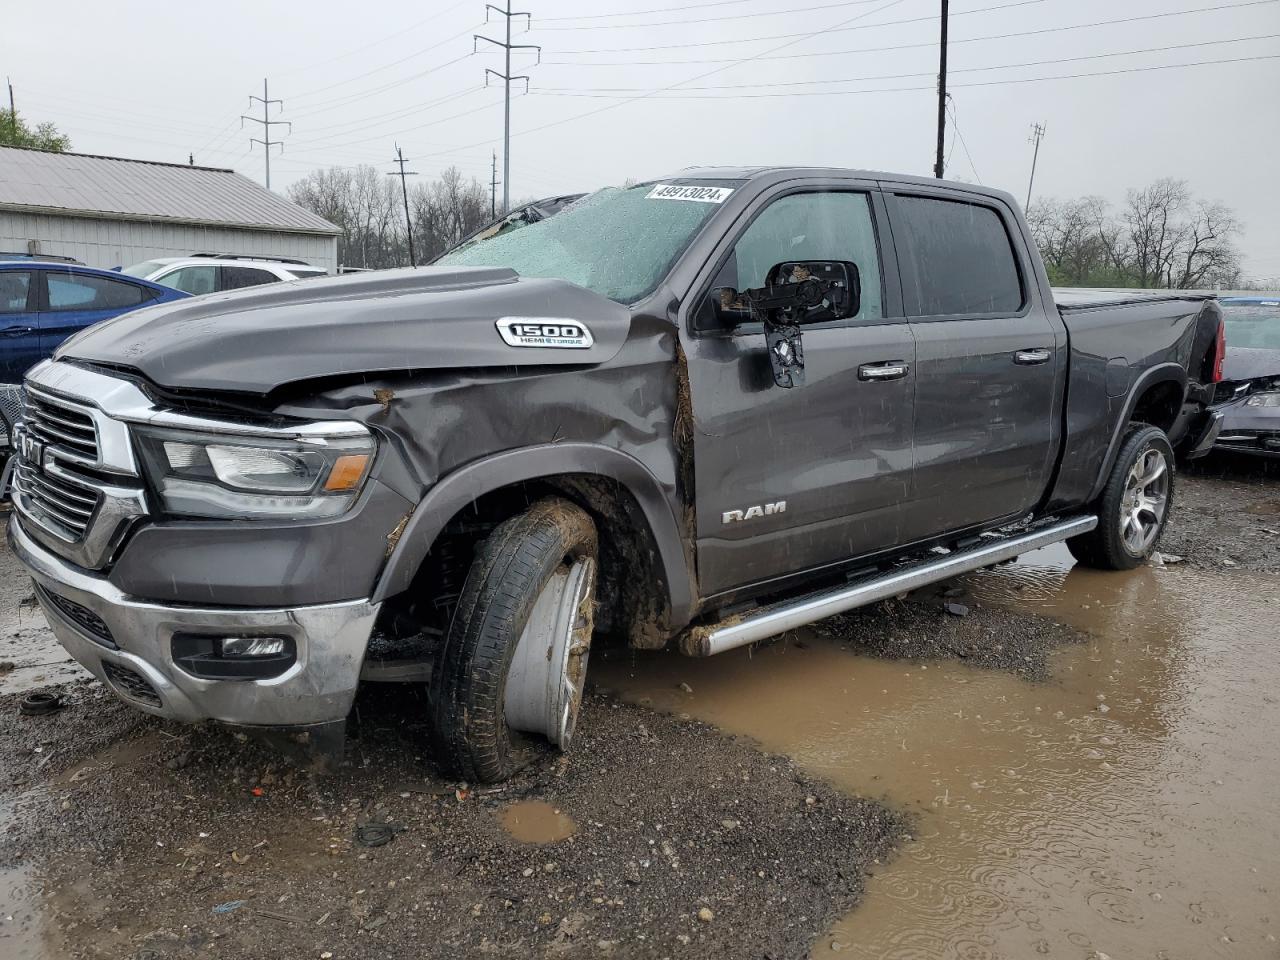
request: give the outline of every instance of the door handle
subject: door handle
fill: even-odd
[[[864,381],[886,381],[906,378],[909,371],[909,364],[901,360],[879,362],[863,364],[858,367],[858,379]]]
[[[22,326],[13,326],[0,330],[0,337],[16,337],[30,334],[35,332],[35,328]]]
[[[1034,365],[1046,363],[1051,358],[1051,351],[1046,348],[1030,348],[1016,351],[1013,358],[1015,363],[1022,365]]]

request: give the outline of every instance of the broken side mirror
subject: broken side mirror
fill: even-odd
[[[860,309],[860,275],[855,263],[844,261],[785,261],[777,264],[767,272],[765,287],[743,291],[741,296],[750,311],[751,317],[762,324],[775,385],[786,388],[804,385],[804,363],[801,327],[806,324],[856,317]]]

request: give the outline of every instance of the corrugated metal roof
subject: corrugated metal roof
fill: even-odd
[[[13,208],[43,212],[73,212],[117,217],[331,234],[342,232],[332,224],[232,170],[141,161],[91,155],[0,147],[0,209]]]

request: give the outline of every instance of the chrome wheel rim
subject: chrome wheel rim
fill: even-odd
[[[562,565],[554,572],[538,595],[517,643],[508,673],[504,698],[504,711],[507,724],[510,729],[542,735],[559,748],[567,749],[574,732],[582,699],[593,624],[594,562],[587,557]]]
[[[1141,556],[1148,552],[1159,534],[1168,508],[1170,483],[1169,461],[1161,450],[1149,446],[1140,453],[1129,470],[1121,499],[1118,526],[1121,539],[1126,549],[1134,556]]]

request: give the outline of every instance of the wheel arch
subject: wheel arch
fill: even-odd
[[[622,451],[592,443],[556,443],[518,449],[484,458],[451,472],[432,487],[406,520],[372,595],[374,603],[407,591],[443,529],[467,507],[486,496],[525,484],[541,482],[583,503],[605,527],[601,536],[607,536],[610,524],[646,539],[661,586],[667,630],[674,631],[685,625],[692,616],[694,600],[693,580],[681,530],[665,487],[643,463]],[[612,484],[629,498],[639,516],[635,519],[609,516],[613,506],[603,488]],[[658,645],[655,636],[648,645]]]
[[[1168,432],[1176,421],[1187,394],[1188,378],[1186,370],[1178,363],[1167,362],[1153,366],[1138,376],[1126,396],[1124,405],[1114,424],[1104,458],[1088,499],[1090,503],[1100,495],[1113,466],[1130,424],[1135,421],[1150,423]]]

